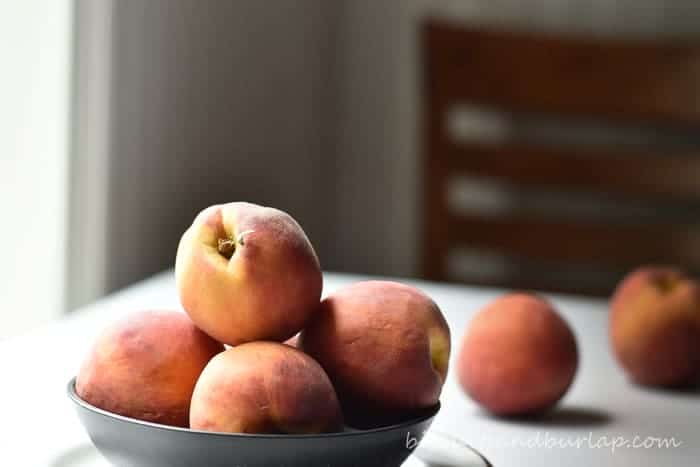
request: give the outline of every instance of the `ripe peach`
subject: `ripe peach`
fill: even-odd
[[[514,292],[497,299],[476,314],[472,320],[464,337],[458,360],[458,379],[464,390],[479,404],[496,415],[520,415],[542,411],[554,405],[566,392],[574,378],[578,363],[578,352],[574,335],[567,324],[547,301],[534,295]]]
[[[229,349],[213,358],[203,372],[194,390],[190,414],[191,428],[210,431],[242,433],[316,433],[338,431],[342,428],[342,414],[335,391],[325,372],[311,357],[296,349],[280,343],[259,341],[244,344]]]
[[[373,412],[402,413],[432,406],[437,403],[447,373],[450,348],[450,334],[448,326],[438,306],[427,296],[415,288],[394,282],[368,281],[354,284],[331,295],[322,301],[320,309],[301,333],[298,344],[302,350],[315,358],[328,373],[346,410],[346,416]]]
[[[284,341],[300,331],[312,313],[317,309],[322,289],[322,279],[319,262],[312,246],[302,229],[292,217],[281,211],[248,203],[237,202],[209,207],[200,213],[182,237],[178,248],[175,267],[177,287],[182,305],[193,321],[204,331],[219,341],[232,345],[257,340]]]
[[[107,411],[142,420],[187,428],[190,400],[196,381],[204,367],[213,356],[224,350],[223,346],[198,329],[184,313],[173,311],[145,311],[134,314],[110,327],[100,335],[80,370],[76,380],[76,392],[84,401]]]
[[[674,268],[664,267],[644,267],[631,272],[618,286],[611,300],[609,326],[611,344],[618,361],[633,381],[643,385],[675,386],[693,383],[700,375],[700,284]]]

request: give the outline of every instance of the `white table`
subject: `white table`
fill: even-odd
[[[606,309],[605,302],[553,295],[553,300],[577,334],[581,357],[580,367],[575,383],[555,413],[547,419],[537,422],[498,420],[485,415],[460,391],[453,371],[448,379],[442,397],[443,408],[432,427],[449,433],[473,445],[489,458],[496,467],[534,466],[543,467],[640,466],[700,466],[700,393],[675,393],[646,390],[629,384],[612,359],[607,340]],[[76,372],[93,339],[106,324],[132,311],[147,308],[179,308],[171,272],[166,272],[84,308],[62,320],[28,334],[0,343],[0,399],[2,403],[0,425],[0,467],[64,467],[71,464],[67,459],[77,459],[90,443],[65,395],[65,384]],[[443,285],[410,281],[433,297],[445,313],[453,333],[453,359],[457,354],[460,338],[471,316],[482,306],[502,292],[497,290]],[[635,436],[674,437],[683,444],[675,448],[628,448],[592,447],[588,445],[619,437],[632,441]],[[325,294],[362,277],[327,273],[325,284]],[[550,445],[578,440],[582,446],[563,448]],[[24,311],[2,309],[3,313]]]

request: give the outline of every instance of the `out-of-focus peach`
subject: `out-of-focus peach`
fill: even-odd
[[[659,386],[678,386],[693,383],[700,375],[700,284],[676,269],[668,267],[643,267],[629,274],[618,286],[611,300],[609,326],[611,344],[618,361],[632,380],[640,384]]]
[[[551,407],[566,393],[575,375],[578,363],[578,353],[574,335],[567,324],[547,301],[534,295],[515,293],[498,298],[475,315],[466,331],[458,359],[458,378],[463,388],[472,399],[487,410],[497,415],[523,415],[542,411]]]

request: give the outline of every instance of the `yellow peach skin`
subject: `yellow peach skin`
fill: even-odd
[[[643,267],[629,274],[618,286],[611,300],[610,309],[610,340],[617,360],[633,381],[643,385],[666,386],[676,386],[694,383],[700,375],[700,284],[676,269],[668,267]]]
[[[450,334],[448,326],[438,306],[427,296],[416,288],[389,281],[368,281],[354,284],[331,295],[322,301],[321,308],[300,335],[298,342],[300,348],[321,363],[335,386],[347,414],[355,415],[372,412],[378,414],[382,412],[405,413],[437,404],[447,373],[450,348]]]
[[[322,277],[318,259],[310,242],[302,229],[292,217],[281,211],[248,203],[237,202],[209,207],[200,213],[182,237],[178,248],[175,267],[177,287],[182,305],[193,321],[204,331],[219,341],[232,345],[257,340],[284,341],[298,332],[318,307],[322,288]]]
[[[323,369],[311,357],[296,349],[279,342],[250,342],[229,349],[218,355],[208,364],[197,383],[193,396],[190,415],[191,428],[215,432],[308,434],[338,431],[342,429],[342,414],[335,391]]]
[[[134,314],[110,327],[101,334],[83,363],[76,380],[76,392],[84,401],[107,411],[142,420],[187,428],[190,402],[197,378],[211,358],[224,350],[223,346],[198,329],[184,313],[175,311],[145,311]]]

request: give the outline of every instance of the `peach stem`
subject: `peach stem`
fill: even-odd
[[[230,259],[235,251],[236,247],[236,242],[231,239],[224,239],[220,238],[218,241],[218,250],[220,254],[228,259]]]
[[[232,257],[235,252],[237,245],[243,246],[245,243],[245,236],[253,232],[253,230],[248,230],[240,233],[235,239],[223,238],[218,239],[218,244],[217,249],[220,254],[228,259]]]

